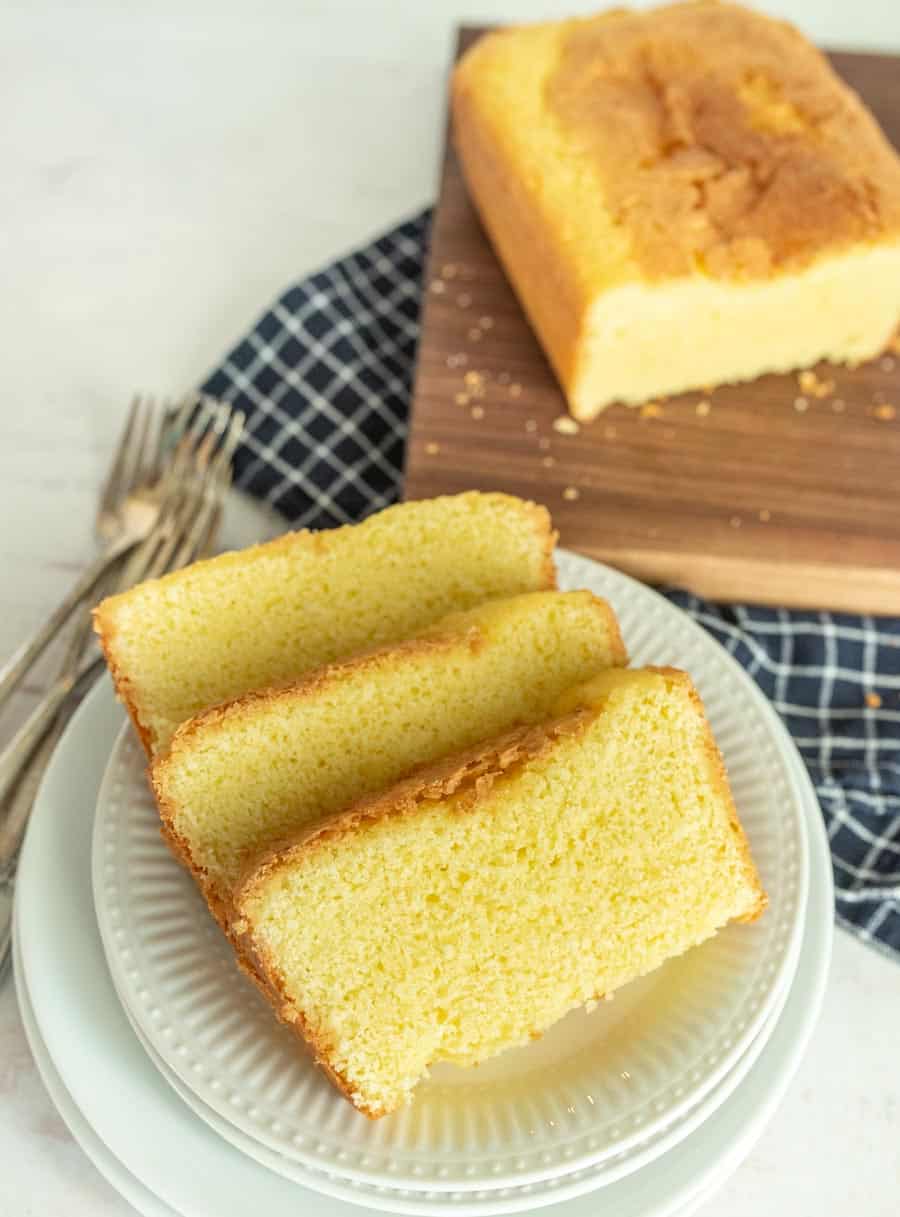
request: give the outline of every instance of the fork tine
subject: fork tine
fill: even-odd
[[[222,516],[222,507],[221,502],[217,501],[210,515],[207,528],[200,540],[194,554],[189,560],[201,559],[211,556],[213,550],[214,542],[220,527]]]
[[[160,566],[160,555],[164,554],[170,536],[174,532],[177,538],[187,525],[180,520],[185,498],[183,491],[179,489],[169,493],[163,501],[158,520],[146,538],[132,553],[122,569],[119,582],[119,590],[124,590],[149,577],[153,577],[153,572]]]
[[[167,480],[173,484],[180,484],[188,477],[193,466],[196,439],[192,430],[188,429],[180,437],[175,447],[167,472]]]
[[[208,419],[208,425],[197,446],[195,453],[195,464],[200,472],[205,471],[211,464],[218,443],[227,428],[228,420],[227,412],[212,406],[207,402],[205,403]]]
[[[245,414],[209,401],[207,405],[215,411],[216,416],[212,429],[206,433],[195,455],[200,471],[203,500],[194,525],[174,561],[176,568],[206,554],[217,532],[221,516],[221,502],[231,483],[231,460],[243,431]],[[209,460],[207,441],[212,433],[220,445]]]
[[[206,399],[196,396],[190,400],[191,409],[176,448],[171,470],[173,480],[182,480],[196,472],[202,472],[208,460],[207,454],[210,446],[214,441],[214,436],[210,438],[210,431],[215,427],[217,420]]]
[[[145,541],[135,550],[122,572],[120,581],[123,588],[147,578],[153,578],[189,563],[209,545],[217,528],[222,496],[230,484],[232,456],[243,430],[244,416],[207,398],[185,398],[178,408],[174,420],[170,417],[170,429],[183,424],[184,428],[171,459],[166,463],[162,509],[159,521]]]
[[[146,446],[146,439],[149,417],[154,407],[153,399],[140,396],[136,397],[136,407],[134,423],[129,442],[123,454],[121,494],[127,494],[140,483],[142,459]]]
[[[160,545],[159,549],[152,562],[147,577],[154,578],[183,564],[186,559],[177,560],[182,551],[186,552],[187,540],[191,535],[199,517],[203,512],[204,505],[203,496],[195,492],[186,495],[179,507],[173,514],[170,526]]]
[[[194,453],[195,465],[203,480],[209,484],[230,481],[230,462],[243,430],[244,416],[241,412],[232,412],[227,407],[217,406],[209,429],[203,436]]]
[[[203,555],[206,546],[212,538],[213,525],[219,508],[218,499],[213,495],[203,495],[201,504],[188,530],[175,551],[171,563],[171,569],[179,569]]]
[[[141,485],[149,483],[148,468],[149,441],[153,422],[158,409],[156,401],[152,398],[146,398],[144,402],[144,407],[141,413],[139,431],[132,446],[133,456],[133,467],[131,473],[131,484],[126,488],[130,491]]]
[[[225,480],[226,486],[230,484],[232,471],[231,466],[232,458],[243,433],[245,415],[239,411],[233,413],[228,420],[228,425],[220,446],[210,466],[210,473],[215,480]]]
[[[154,485],[161,479],[167,439],[169,408],[165,402],[152,411],[152,423],[144,461],[145,477],[147,484]]]
[[[188,456],[192,443],[189,435],[192,416],[196,410],[197,398],[195,394],[188,394],[174,406],[167,403],[163,416],[158,445],[158,482],[163,485],[173,485],[181,479],[189,463]]]
[[[100,496],[99,514],[114,510],[116,505],[124,493],[124,488],[127,484],[123,479],[132,442],[132,438],[138,417],[141,400],[140,395],[136,395],[131,402],[128,415],[118,443],[108,475]]]
[[[144,540],[129,556],[121,568],[116,590],[120,592],[128,589],[144,579],[158,549],[162,516],[160,520]]]
[[[174,444],[180,441],[189,426],[196,411],[199,399],[197,393],[190,393],[182,397],[173,410],[170,426],[170,442]]]

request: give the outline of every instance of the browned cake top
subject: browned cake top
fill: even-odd
[[[702,0],[641,13],[618,10],[561,27],[560,54],[545,87],[545,101],[581,154],[590,159],[602,183],[605,204],[628,235],[634,258],[649,277],[666,277],[698,270],[720,278],[759,277],[808,265],[819,253],[900,235],[900,160],[857,96],[839,80],[824,58],[795,28],[733,5]]]

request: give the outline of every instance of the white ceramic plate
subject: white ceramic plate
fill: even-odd
[[[176,1211],[158,1198],[118,1163],[78,1110],[64,1086],[46,1050],[37,1027],[24,979],[24,967],[17,931],[14,926],[13,939],[13,962],[17,1001],[27,1041],[43,1083],[58,1111],[75,1139],[103,1176],[143,1217],[179,1217]]]
[[[94,917],[90,881],[90,832],[100,777],[123,717],[104,680],[80,709],[62,741],[39,794],[22,857],[17,886],[17,921],[23,961],[20,977],[26,982],[42,1047],[71,1100],[76,1136],[115,1186],[127,1174],[182,1217],[247,1217],[247,1212],[264,1212],[267,1217],[296,1217],[299,1211],[315,1217],[350,1217],[346,1205],[301,1189],[238,1153],[196,1118],[161,1078],[133,1034],[112,987]],[[755,1143],[793,1076],[820,1010],[830,954],[833,908],[830,860],[821,819],[809,781],[794,753],[794,765],[805,792],[812,864],[807,925],[796,978],[783,1015],[756,1066],[716,1115],[676,1148],[632,1176],[611,1185],[602,1192],[606,1211],[620,1217],[676,1217],[729,1174]],[[560,1217],[597,1217],[598,1198],[591,1195],[560,1206]],[[772,711],[767,711],[775,729],[785,736]]]
[[[162,843],[139,748],[127,729],[117,742],[99,798],[94,840],[94,882],[98,921],[117,988],[141,1032],[170,1069],[203,1103],[253,1141],[307,1168],[311,1187],[326,1174],[379,1187],[452,1192],[521,1187],[596,1164],[622,1153],[685,1117],[741,1058],[771,1013],[799,946],[808,875],[801,795],[781,736],[774,732],[758,690],[722,648],[678,609],[634,580],[578,556],[559,554],[561,586],[589,588],[613,602],[634,663],[676,664],[690,671],[702,695],[728,767],[735,798],[769,897],[769,911],[753,926],[731,926],[702,946],[623,990],[593,1013],[574,1012],[535,1045],[507,1053],[473,1071],[441,1066],[420,1089],[411,1108],[376,1123],[366,1120],[341,1098],[234,965],[229,946],[213,924],[192,881]]]
[[[694,1131],[735,1091],[759,1057],[776,1026],[790,990],[790,982],[783,987],[776,1006],[763,1029],[724,1080],[692,1110],[688,1118],[667,1127],[623,1153],[579,1170],[525,1185],[479,1191],[433,1192],[391,1189],[364,1182],[344,1180],[323,1173],[314,1183],[316,1190],[337,1199],[383,1211],[425,1217],[473,1217],[529,1211],[561,1203],[608,1186],[651,1162]],[[304,1186],[310,1186],[310,1168],[294,1163],[249,1138],[200,1101],[165,1064],[137,1027],[123,1002],[126,1014],[151,1061],[188,1107],[228,1143],[266,1167]]]
[[[27,1041],[46,1089],[74,1138],[107,1181],[144,1217],[183,1217],[135,1178],[109,1151],[74,1104],[51,1060],[38,1030],[24,981],[24,969],[17,934],[14,930],[13,953],[17,999]],[[688,1217],[697,1210],[724,1180],[724,1176],[716,1179],[672,1217]],[[305,1207],[307,1212],[316,1212],[316,1196],[307,1194],[311,1204]],[[347,1217],[360,1213],[358,1208],[347,1209]],[[559,1214],[564,1217],[564,1210],[556,1209]]]

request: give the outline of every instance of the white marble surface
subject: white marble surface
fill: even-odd
[[[291,279],[425,204],[433,194],[451,29],[457,19],[531,18],[598,7],[600,0],[428,0],[266,0],[261,4],[188,0],[80,0],[8,0],[0,6],[0,154],[4,168],[0,185],[0,521],[0,654],[6,654],[55,599],[92,548],[90,523],[95,493],[125,401],[135,388],[175,393],[195,383],[228,345]],[[895,1217],[900,1175],[900,967],[839,933],[824,1014],[798,1078],[762,1142],[728,1185],[701,1209],[707,1217],[757,1217],[761,1213],[849,1217]],[[41,1086],[25,1043],[10,984],[0,992],[0,1209],[1,1217],[122,1217],[130,1211],[74,1145]],[[900,50],[900,8],[895,0],[825,5],[821,0],[775,0],[767,7],[795,20],[822,43]],[[0,739],[24,711],[42,681],[36,679],[0,726]]]

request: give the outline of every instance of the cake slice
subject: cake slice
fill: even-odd
[[[103,601],[95,611],[95,626],[117,689],[150,756],[166,748],[176,727],[203,709],[253,690],[293,681],[313,669],[356,652],[410,636],[449,612],[464,610],[486,600],[555,586],[552,552],[555,538],[546,509],[507,495],[470,493],[392,506],[357,525],[316,533],[299,531],[266,544],[207,560]]]
[[[223,921],[234,884],[246,855],[407,775],[412,769],[520,724],[542,720],[565,689],[608,667],[626,664],[626,653],[610,605],[585,591],[532,593],[488,603],[462,614],[452,615],[413,640],[322,670],[292,688],[248,696],[199,716],[177,731],[170,750],[151,767],[151,778],[167,838],[198,879],[216,916]]]
[[[702,0],[639,12],[618,8],[593,17],[499,31],[486,36],[465,54],[454,75],[453,133],[471,195],[499,257],[557,374],[574,416],[587,421],[613,401],[636,403],[662,395],[807,366],[824,359],[853,364],[885,347],[900,319],[900,160],[870,113],[816,49],[793,27],[736,5]]]
[[[233,932],[257,970],[279,1016],[306,1036],[329,1075],[361,1112],[376,1118],[404,1105],[431,1062],[475,1063],[540,1034],[569,1011],[615,989],[708,938],[729,921],[757,918],[766,900],[734,807],[722,763],[699,698],[685,673],[665,669],[607,673],[563,697],[560,716],[540,727],[524,728],[420,773],[313,829],[262,859],[237,888]]]

